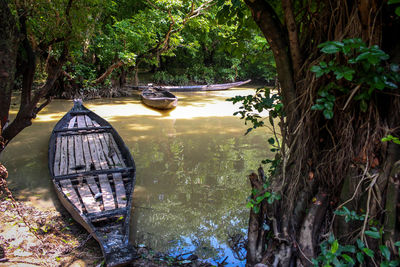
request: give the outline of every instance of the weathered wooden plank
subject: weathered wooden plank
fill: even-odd
[[[85,167],[86,165],[85,171],[90,171],[91,169],[92,159],[90,151],[88,139],[86,135],[82,135],[81,137],[82,141],[83,153],[85,161]],[[94,167],[94,162],[93,165]]]
[[[70,179],[78,177],[83,177],[87,175],[88,175],[107,174],[119,172],[122,173],[126,173],[135,171],[135,168],[133,167],[127,167],[123,168],[119,168],[103,170],[97,170],[80,173],[64,175],[57,176],[53,177],[57,180]]]
[[[80,201],[79,203],[79,198],[70,180],[64,180],[60,181],[60,184],[62,191],[65,195],[80,212],[82,213],[82,207]]]
[[[61,146],[60,165],[60,175],[64,175],[68,173],[68,138],[66,137],[61,137]]]
[[[75,167],[76,167],[75,163],[75,159],[74,140],[73,136],[69,136],[67,137],[68,139],[68,174],[75,173],[76,173]]]
[[[83,128],[87,127],[85,120],[85,117],[82,115],[78,115],[77,118],[77,122],[78,128]]]
[[[126,193],[121,173],[112,173],[113,177],[116,194],[116,198],[118,206],[118,208],[121,208],[126,207],[127,202]]]
[[[121,209],[117,209],[105,211],[89,214],[87,214],[87,216],[90,220],[94,221],[103,219],[111,217],[124,216],[127,214],[127,209],[125,208],[119,208]]]
[[[111,134],[107,133],[105,134],[103,134],[105,143],[107,144],[108,150],[108,156],[112,158],[114,163],[114,167],[123,167],[123,164],[121,163],[121,159],[119,158],[116,150],[111,140],[111,138],[113,138]]]
[[[93,164],[95,168],[95,170],[99,170],[102,169],[100,163],[100,162],[97,151],[94,136],[94,134],[90,134],[88,135],[87,136],[87,140],[89,144],[90,152]]]
[[[61,175],[60,174],[60,168],[61,150],[61,142],[62,138],[61,137],[57,137],[56,140],[56,148],[54,162],[53,171],[55,176]]]
[[[94,120],[92,120],[93,125],[96,127],[100,127],[100,125]]]
[[[80,136],[73,136],[74,140],[75,156],[75,163],[76,169],[75,167],[76,172],[81,172],[85,171],[87,167],[85,162],[83,149],[82,142],[82,137]]]
[[[85,177],[88,185],[89,185],[90,188],[94,196],[95,195],[100,193],[97,183],[96,184],[95,180],[93,176],[87,176],[89,177]]]
[[[96,134],[92,134],[93,138],[95,143],[96,151],[99,161],[102,170],[103,169],[109,169],[107,161],[104,154],[103,148],[99,139],[98,135]]]
[[[85,115],[85,120],[88,127],[92,127],[93,125],[92,121],[89,116]]]
[[[74,127],[76,120],[76,116],[73,116],[69,122],[68,127],[68,129],[74,128]]]
[[[97,177],[99,177],[99,181],[102,193],[104,209],[107,210],[115,209],[116,208],[115,206],[113,194],[110,183],[109,184],[108,178],[106,174],[101,174]]]
[[[126,167],[126,164],[125,164],[121,153],[111,133],[107,133],[106,136],[108,136],[109,140],[107,141],[114,149],[114,151],[116,155],[116,157],[113,156],[113,160],[119,162],[119,167]]]
[[[87,184],[81,184],[83,185],[78,185],[77,188],[80,195],[83,203],[88,213],[98,212],[101,211],[101,210],[98,203],[95,200]]]
[[[99,130],[105,130],[113,128],[110,126],[102,126],[96,127],[91,126],[91,127],[73,128],[69,129],[67,128],[57,129],[53,131],[59,133],[63,132],[67,132],[66,134],[70,133],[73,134],[77,132],[80,132],[77,134],[84,133],[84,131],[86,131],[90,133],[91,132],[102,132]]]
[[[116,165],[113,160],[112,155],[115,154],[113,147],[114,146],[110,146],[107,142],[104,134],[97,134],[101,144],[103,148],[103,152],[107,161],[109,168],[113,168]]]

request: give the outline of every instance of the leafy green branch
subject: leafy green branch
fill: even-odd
[[[323,114],[326,119],[332,119],[335,102],[338,97],[344,95],[349,95],[343,108],[344,110],[352,99],[359,102],[359,106],[361,111],[365,112],[368,107],[368,102],[371,98],[374,92],[386,89],[398,89],[397,85],[400,81],[399,66],[395,64],[388,65],[386,62],[390,57],[376,45],[368,47],[362,40],[357,38],[340,41],[329,41],[318,45],[322,53],[334,56],[329,62],[322,61],[317,65],[312,66],[310,70],[315,73],[317,79],[324,77],[332,81],[327,85],[320,89],[316,103],[311,109],[323,111]]]
[[[252,125],[252,127],[248,128],[245,134],[247,134],[254,129],[266,125],[259,114],[264,111],[268,111],[269,113],[270,123],[275,118],[279,116],[283,115],[283,105],[280,100],[280,96],[276,93],[272,93],[270,88],[264,87],[266,88],[257,88],[255,95],[240,96],[236,96],[232,98],[227,99],[227,101],[231,101],[234,104],[241,102],[242,106],[239,107],[239,111],[235,112],[234,115],[240,115],[242,120],[244,118],[246,126],[249,121]]]

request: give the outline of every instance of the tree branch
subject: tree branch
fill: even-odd
[[[288,31],[289,43],[290,52],[293,64],[293,70],[295,78],[296,81],[300,75],[300,71],[301,67],[302,57],[300,49],[297,26],[294,15],[293,8],[291,1],[292,0],[282,0],[282,7],[284,11],[286,26]]]
[[[289,125],[295,124],[298,116],[296,108],[296,90],[291,58],[289,54],[289,45],[287,39],[287,33],[282,26],[276,13],[272,7],[264,0],[245,0],[245,2],[250,9],[253,17],[255,21],[270,45],[273,52],[277,67],[278,78],[280,82],[282,90],[282,98]]]

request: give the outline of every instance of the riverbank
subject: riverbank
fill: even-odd
[[[98,243],[79,225],[67,214],[63,214],[54,209],[44,211],[31,206],[29,202],[15,201],[4,198],[0,200],[0,235],[0,265],[5,267],[18,266],[68,266],[72,267],[95,266],[103,266],[103,257]],[[138,252],[141,257],[130,266],[197,266],[202,267],[211,266],[211,264],[202,262],[194,255],[185,260],[159,253],[153,251],[144,247],[139,247]]]

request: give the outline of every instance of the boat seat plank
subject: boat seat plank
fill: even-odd
[[[97,177],[99,177],[99,181],[102,193],[104,209],[107,210],[111,210],[116,208],[115,206],[113,194],[108,178],[106,174],[101,174]]]
[[[113,173],[112,175],[113,177],[116,194],[116,198],[118,206],[118,208],[121,208],[126,207],[127,203],[126,193],[121,173]]]
[[[77,178],[82,177],[89,175],[105,174],[116,173],[120,172],[121,173],[133,173],[135,172],[135,168],[133,167],[126,167],[124,168],[118,168],[103,170],[95,170],[81,173],[71,174],[56,176],[53,178],[56,180],[60,180]]]
[[[119,167],[126,167],[126,165],[124,161],[121,153],[111,133],[107,133],[106,136],[108,136],[109,140],[108,142],[111,143],[114,148],[114,150],[118,159],[117,161],[118,161],[120,165]],[[116,160],[113,156],[114,161]]]
[[[73,116],[69,122],[68,125],[68,129],[74,128],[74,127],[76,120],[76,116]]]
[[[68,138],[66,137],[61,137],[61,144],[60,163],[60,175],[66,175],[68,172],[68,165],[67,167],[68,161],[68,148],[67,150],[68,144]]]
[[[81,136],[73,136],[74,140],[75,150],[75,163],[76,169],[75,167],[76,172],[81,172],[85,171],[87,167],[85,162],[84,155],[83,151],[82,140]]]
[[[73,136],[69,136],[67,137],[68,139],[68,174],[75,173],[76,173],[75,167],[76,169],[75,161],[74,140]]]
[[[60,184],[62,191],[65,195],[80,212],[82,213],[82,207],[80,201],[79,203],[79,198],[70,180],[64,180],[60,181]]]
[[[61,150],[61,142],[62,138],[61,137],[57,137],[56,140],[56,148],[54,162],[54,168],[53,166],[54,175],[56,176],[60,175],[60,168]]]
[[[92,176],[88,176],[87,178],[86,176],[86,181],[90,188],[94,196],[95,195],[100,193],[100,191],[96,182],[95,181],[94,177]]]
[[[100,160],[99,160],[97,151],[94,136],[94,134],[91,134],[87,135],[88,142],[89,144],[90,152],[92,159],[92,160],[95,170],[99,170],[102,169],[100,164]]]
[[[70,129],[66,128],[53,130],[57,133],[61,133],[66,132],[65,134],[82,134],[86,131],[90,133],[91,132],[102,132],[104,131],[113,128],[110,126],[101,126],[97,127],[89,126],[91,127],[73,128]]]
[[[90,213],[97,212],[101,211],[99,206],[97,202],[95,200],[87,184],[82,184],[77,186],[79,194],[80,194],[82,201],[85,207],[87,212]]]
[[[77,118],[77,122],[78,128],[83,128],[87,127],[85,120],[85,117],[82,115],[78,115]]]
[[[85,215],[92,221],[95,221],[104,219],[112,217],[126,216],[127,212],[127,208],[119,208],[117,209],[105,211],[89,214]]]

